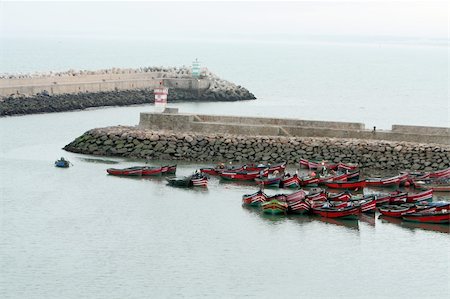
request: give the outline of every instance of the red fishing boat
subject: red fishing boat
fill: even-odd
[[[270,164],[247,164],[241,167],[239,170],[252,171],[259,171],[262,169],[268,169],[268,173],[272,173],[277,172],[279,173],[284,172],[285,168],[286,168],[287,162],[280,162],[282,163]]]
[[[161,173],[164,174],[174,174],[176,173],[177,165],[175,164],[173,165],[166,165],[161,167]]]
[[[385,205],[381,207],[378,208],[380,213],[385,216],[394,217],[398,218],[407,213],[410,213],[416,211],[417,207],[415,205],[411,204],[408,204],[404,205]]]
[[[376,205],[379,206],[384,204],[388,204],[390,202],[391,196],[390,194],[380,193],[376,194],[375,195],[376,201]]]
[[[292,176],[288,173],[282,178],[280,186],[284,188],[298,188],[300,185],[298,176],[295,174]]]
[[[406,202],[411,203],[419,202],[424,201],[431,201],[433,197],[433,190],[427,190],[425,191],[420,193],[414,194],[409,194],[408,193]]]
[[[363,213],[375,213],[376,211],[376,205],[377,201],[376,201],[375,197],[371,197],[373,198],[369,198],[359,201],[359,203],[360,211]]]
[[[149,176],[160,175],[162,173],[163,167],[142,167],[142,176]]]
[[[425,223],[440,223],[438,224],[450,223],[450,211],[446,210],[448,211],[425,211],[413,213],[409,213],[402,215],[403,220],[407,221]]]
[[[332,175],[324,176],[319,177],[318,184],[324,184],[325,182],[340,181],[347,181],[348,174],[346,173],[342,173],[344,174],[336,174]]]
[[[399,186],[400,184],[408,179],[408,174],[404,174],[402,175],[398,175],[393,177],[379,178],[367,178],[366,181],[366,186],[378,186],[382,187],[389,186]]]
[[[314,177],[306,176],[305,177],[301,177],[299,178],[299,182],[300,186],[317,186],[319,179]]]
[[[271,187],[279,187],[282,178],[281,176],[271,177],[270,176],[268,177],[258,178],[258,177],[254,179],[257,184],[262,186]]]
[[[310,161],[306,159],[300,159],[299,163],[301,167],[309,169],[319,169],[325,167],[326,169],[335,170],[337,169],[338,165],[339,164],[330,163],[326,161],[321,161],[323,162],[317,161]]]
[[[288,205],[288,211],[292,213],[296,213],[301,214],[307,213],[310,209],[310,206],[308,201],[306,201],[306,192],[302,190],[300,190],[296,192],[291,194],[286,195],[286,201]]]
[[[355,206],[349,206],[344,208],[324,207],[314,207],[312,208],[312,212],[319,215],[323,217],[332,218],[342,218],[357,219],[357,217],[359,213],[359,207]]]
[[[131,167],[122,169],[110,168],[109,168],[106,170],[108,174],[112,175],[121,176],[141,176],[143,167],[139,167]]]
[[[268,175],[268,169],[263,169],[265,170],[257,171],[224,171],[219,174],[221,178],[228,180],[253,180],[256,178],[261,177],[261,175],[267,177]]]
[[[347,171],[354,170],[358,168],[358,165],[356,164],[346,164],[341,162],[337,164],[337,169],[338,171],[342,170]]]
[[[353,170],[355,171],[351,171],[347,173],[347,181],[355,181],[359,180],[360,175],[360,171],[358,170]]]
[[[401,204],[406,203],[407,197],[407,193],[399,191],[395,191],[390,193],[390,198],[389,203],[392,204]]]
[[[332,201],[344,201],[346,202],[350,200],[351,196],[351,194],[347,191],[342,191],[344,192],[336,193],[327,193],[327,200]]]
[[[244,205],[256,206],[260,206],[261,203],[265,201],[268,197],[262,190],[258,190],[258,191],[252,194],[246,194],[242,196],[242,201]]]
[[[325,184],[328,188],[343,189],[350,189],[352,190],[361,189],[365,187],[365,180],[360,180],[358,181],[344,181],[326,182]]]

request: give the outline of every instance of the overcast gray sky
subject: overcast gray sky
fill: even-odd
[[[229,38],[245,36],[254,36],[258,38],[266,36],[288,35],[344,35],[422,37],[427,38],[449,38],[449,1],[335,1],[331,0],[321,1],[261,2],[257,1],[243,2],[220,2],[216,1],[202,2],[183,1],[179,2],[84,2],[7,2],[0,0],[0,36],[32,37],[49,36],[124,37],[209,38]]]

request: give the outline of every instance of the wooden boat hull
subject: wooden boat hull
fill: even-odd
[[[450,212],[442,212],[430,213],[424,212],[421,212],[417,213],[413,213],[405,215],[402,216],[403,220],[412,222],[429,223],[440,223],[438,224],[450,223]]]
[[[166,182],[167,181],[169,185],[177,187],[185,187],[185,188],[193,186],[190,177],[182,177],[180,178],[177,177],[173,178],[166,178]]]
[[[160,175],[162,173],[163,167],[143,167],[142,170],[142,176],[153,176]]]
[[[366,184],[365,180],[359,180],[361,181],[356,181],[350,182],[344,181],[326,182],[325,185],[326,186],[329,188],[338,189],[351,189],[351,190],[364,188],[366,186],[365,182]]]
[[[226,172],[224,171],[219,174],[222,179],[229,180],[240,181],[238,180],[246,181],[253,180],[261,176],[259,171],[245,172],[247,171],[230,172]],[[263,176],[267,178],[268,173],[267,169],[263,171]]]
[[[353,219],[357,219],[358,217],[359,211],[359,207],[350,207],[346,208],[339,209],[327,208],[312,208],[313,213],[317,214],[323,217],[330,218],[338,218]]]
[[[107,173],[111,175],[122,176],[141,176],[142,174],[142,167],[133,167],[129,168],[121,169],[111,168],[107,169]]]
[[[281,181],[280,186],[284,188],[297,188],[300,186],[298,176],[295,174],[294,176],[286,178],[283,178]]]
[[[398,218],[402,217],[403,214],[414,212],[416,209],[416,207],[412,205],[404,206],[399,206],[385,205],[387,206],[378,207],[379,211],[382,215],[391,217]]]
[[[281,177],[277,177],[275,178],[256,178],[254,179],[257,184],[260,185],[267,187],[280,187]]]
[[[411,203],[413,203],[423,201],[431,201],[433,197],[433,190],[426,190],[426,191],[415,194],[408,194],[407,197],[406,202]]]
[[[272,199],[261,204],[262,209],[264,213],[269,214],[276,215],[280,214],[284,214],[286,213],[288,208],[288,204],[284,202],[280,201],[276,199]]]
[[[242,201],[244,205],[251,206],[260,206],[268,197],[262,190],[258,190],[258,191],[252,194],[246,194],[242,196]]]

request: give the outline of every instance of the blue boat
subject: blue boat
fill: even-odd
[[[61,157],[59,160],[55,161],[55,167],[66,168],[68,168],[70,165],[70,161],[69,161],[65,159],[63,158],[65,157]]]

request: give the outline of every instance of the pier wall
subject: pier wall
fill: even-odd
[[[366,130],[364,124],[360,123],[319,121],[273,118],[206,115],[201,115],[170,113],[141,113],[139,127],[144,129],[161,130],[173,130],[187,132],[196,132],[208,134],[219,133],[241,135],[306,137],[348,138],[405,142],[426,143],[441,144],[450,145],[450,129],[446,128],[421,127],[407,126],[393,125],[391,130]]]
[[[46,77],[13,79],[0,79],[0,97],[8,97],[12,95],[18,95],[28,97],[41,93],[46,93],[50,95],[105,92],[122,90],[145,89],[157,87],[162,81],[166,87],[192,91],[195,90],[200,92],[206,90],[210,87],[210,80],[205,79],[173,78],[164,78],[165,75],[158,72],[152,73],[113,74],[82,75],[58,77]]]
[[[300,158],[338,162],[349,162],[358,163],[361,168],[383,170],[423,170],[428,171],[446,168],[450,166],[450,146],[433,144],[357,139],[311,137],[276,136],[269,134],[265,136],[251,135],[240,135],[221,133],[205,133],[194,130],[190,132],[178,130],[154,130],[137,127],[126,127],[120,126],[94,129],[87,132],[63,148],[72,152],[103,156],[114,156],[143,159],[172,160],[215,162],[223,162],[230,161],[246,163],[251,162],[267,162],[271,163],[285,161],[292,165],[297,165]]]

